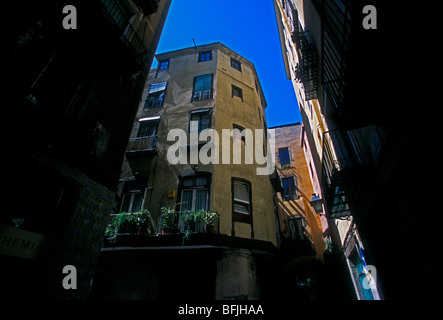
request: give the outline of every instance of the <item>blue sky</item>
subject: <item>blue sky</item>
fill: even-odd
[[[290,80],[286,79],[279,40],[273,4],[273,0],[172,0],[171,5],[157,50],[158,53],[194,46],[193,37],[197,45],[201,45],[214,42],[222,43],[254,63],[268,104],[266,111],[268,127],[302,121],[294,91]]]

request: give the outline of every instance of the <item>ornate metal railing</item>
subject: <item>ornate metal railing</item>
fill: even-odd
[[[209,220],[203,216],[201,211],[178,211],[170,217],[171,213],[162,214],[159,221],[158,230],[158,234],[168,235],[172,234],[201,233],[219,233],[219,226],[220,216],[217,212],[213,211],[206,211],[202,213],[204,214],[210,213],[209,214],[213,213],[213,216],[210,220],[212,220],[212,223],[204,222]]]
[[[115,26],[118,31],[120,38],[128,53],[134,60],[136,64],[141,66],[148,51],[142,40],[129,22],[129,19],[123,10],[122,10],[117,1],[113,0],[102,0],[103,10],[103,14],[106,19],[111,25]]]
[[[130,139],[128,143],[127,150],[126,152],[129,153],[139,152],[146,151],[154,151],[155,149],[158,138],[158,136],[148,136],[146,137],[142,137]]]
[[[370,126],[351,130],[343,131],[336,130],[325,132],[323,136],[322,169],[322,180],[325,202],[331,217],[340,217],[352,215],[352,210],[356,203],[357,199],[363,191],[367,180],[377,162],[378,156],[383,145],[382,141],[377,134],[375,126]]]

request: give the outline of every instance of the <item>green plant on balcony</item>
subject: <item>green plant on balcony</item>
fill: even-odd
[[[111,216],[111,220],[106,230],[105,235],[111,242],[116,242],[118,234],[127,233],[125,234],[130,234],[145,235],[153,232],[150,223],[150,213],[147,209],[143,209],[139,211],[132,213],[122,212],[118,214]]]
[[[196,212],[192,211],[186,211],[181,213],[180,218],[180,223],[182,223],[184,227],[184,232],[183,241],[182,243],[183,245],[185,240],[190,240],[190,236],[192,232],[192,230],[195,230],[195,224],[198,220],[201,214],[200,213],[201,210]]]
[[[281,167],[282,171],[284,169],[291,168],[291,164],[289,163],[285,163],[287,164],[282,164]]]
[[[207,227],[210,227],[215,225],[215,220],[218,216],[218,215],[215,211],[209,210],[208,211],[204,210],[203,210],[201,214],[201,218]]]
[[[172,209],[168,207],[163,207],[161,208],[162,218],[162,227],[164,232],[167,233],[172,233],[172,232],[176,227],[176,219],[177,215],[174,209]]]
[[[183,245],[185,240],[190,240],[190,236],[193,231],[200,232],[199,229],[200,227],[196,228],[196,223],[202,222],[205,224],[207,232],[214,232],[215,219],[219,216],[217,213],[211,210],[200,209],[196,211],[190,211],[182,212],[180,218],[180,222],[183,224],[184,228]]]

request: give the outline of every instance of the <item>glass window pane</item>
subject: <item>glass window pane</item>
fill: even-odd
[[[209,111],[205,111],[203,112],[194,112],[191,114],[190,121],[198,121],[198,125],[196,129],[200,132],[205,129],[209,128],[210,122],[210,120]],[[193,132],[193,130],[190,130],[190,132]],[[189,127],[192,129],[192,126]]]
[[[242,205],[236,204],[234,204],[234,211],[237,212],[245,214],[249,214],[249,212],[248,207]]]
[[[157,129],[158,123],[158,121],[143,121],[139,122],[139,129],[137,135],[137,137],[143,137],[155,135]]]
[[[143,197],[144,196],[140,193],[136,193],[138,194],[134,194],[133,199],[131,210],[131,212],[136,212],[140,211],[142,203]]]
[[[166,61],[161,61],[160,64],[160,70],[165,69],[167,69],[169,65],[169,60],[164,60]]]
[[[192,113],[191,116],[191,121],[199,121],[200,119],[200,113]]]
[[[206,210],[207,209],[206,205],[207,201],[206,202],[207,196],[207,189],[197,189],[196,191],[195,189],[196,195],[194,210],[197,210],[195,211],[202,209]]]
[[[192,210],[192,204],[193,190],[183,190],[182,193],[181,206],[180,211],[187,211]]]
[[[195,184],[195,179],[193,178],[189,178],[185,180],[184,181],[184,186],[187,187],[194,186]]]
[[[167,82],[163,82],[161,83],[151,84],[150,87],[149,93],[152,93],[160,91],[164,91],[166,88]]]
[[[211,85],[212,75],[210,74],[206,74],[208,75],[203,75],[196,77],[195,82],[195,89],[196,93],[198,91],[210,90],[211,89]]]
[[[249,203],[249,192],[248,187],[246,184],[239,182],[234,182],[234,198],[236,201],[240,201],[244,202]]]
[[[208,118],[203,118],[201,122],[200,129],[200,131],[206,129],[208,129],[210,126],[210,119]]]
[[[282,181],[284,189],[284,193],[287,194],[288,194],[289,187],[288,184],[288,180],[289,179],[285,178],[283,179],[282,180]]]
[[[242,98],[242,93],[241,89],[234,87],[232,87],[232,95],[235,96]]]
[[[196,185],[199,186],[206,185],[207,183],[207,178],[205,177],[197,177],[196,180]]]
[[[289,152],[288,148],[281,148],[283,149],[279,149],[279,154],[280,162],[282,165],[290,163]]]
[[[124,194],[122,203],[121,207],[120,212],[127,212],[129,211],[129,207],[131,202],[131,198],[132,194]]]

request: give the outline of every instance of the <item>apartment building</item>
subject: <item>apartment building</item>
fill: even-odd
[[[149,71],[168,10],[171,1],[96,0],[92,1],[30,1],[5,3],[5,8],[8,31],[3,44],[8,62],[2,72],[2,96],[9,104],[1,119],[1,143],[8,154],[3,163],[5,169],[4,178],[8,185],[2,193],[3,210],[0,219],[0,269],[2,288],[12,298],[27,298],[82,299],[87,297],[108,222],[121,169],[122,161],[146,76]],[[63,283],[65,266],[74,266],[77,281],[75,290],[69,290]],[[76,29],[65,29],[63,21],[67,15],[64,9],[66,5],[71,5],[71,25],[75,23]]]
[[[279,213],[280,247],[282,262],[281,277],[285,279],[286,285],[281,287],[282,298],[291,299],[324,299],[333,286],[332,281],[328,279],[328,265],[326,265],[331,248],[328,233],[328,226],[326,218],[317,214],[311,203],[314,190],[311,180],[312,168],[305,155],[307,151],[304,138],[304,129],[302,123],[294,123],[269,128],[275,132],[276,170],[280,179],[282,188],[275,196],[275,202]]]
[[[429,258],[418,251],[411,252],[403,246],[392,251],[386,250],[386,245],[395,243],[400,239],[432,251],[422,238],[411,238],[410,222],[420,206],[418,198],[407,199],[406,186],[414,188],[420,176],[410,172],[407,147],[413,142],[420,144],[415,134],[404,128],[407,113],[400,103],[401,79],[404,69],[394,62],[403,52],[403,38],[394,19],[387,18],[399,15],[394,7],[378,1],[371,3],[371,9],[374,19],[380,18],[378,26],[374,28],[366,28],[363,22],[368,13],[366,2],[340,0],[306,1],[274,0],[274,6],[287,77],[293,84],[303,121],[308,163],[312,169],[311,176],[320,214],[326,216],[338,263],[345,272],[349,290],[342,297],[366,300],[402,297],[424,290],[439,296],[437,287],[432,282],[430,274],[420,266]],[[422,282],[416,283],[411,287],[399,278],[408,277],[408,272],[395,266],[395,255],[407,255],[409,263],[422,274],[427,274]],[[416,156],[412,156],[415,164],[419,161]]]
[[[205,299],[258,299],[270,294],[266,289],[273,285],[272,277],[276,273],[266,272],[274,266],[278,243],[276,226],[277,216],[273,199],[274,191],[269,172],[259,173],[268,166],[257,154],[265,157],[269,151],[265,110],[267,105],[255,67],[250,61],[219,42],[162,53],[155,55],[159,65],[149,73],[126,152],[119,189],[120,200],[115,213],[123,212],[135,214],[148,210],[148,232],[133,234],[115,234],[114,242],[106,245],[102,252],[99,277],[105,278],[108,290],[103,295],[108,298],[158,299],[186,297]],[[210,211],[214,214],[213,229],[208,231],[207,224],[199,214]],[[174,291],[166,290],[173,285]]]

